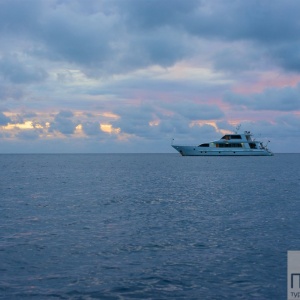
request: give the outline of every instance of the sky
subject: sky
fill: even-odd
[[[241,124],[240,132],[251,131],[257,139],[265,143],[270,141],[269,147],[274,153],[300,153],[300,0],[249,1],[229,0],[26,0],[0,0],[0,153],[177,153],[170,145],[173,138],[175,144],[196,145],[218,139],[225,133],[234,132],[236,127]]]

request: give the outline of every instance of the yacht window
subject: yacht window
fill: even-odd
[[[232,148],[233,147],[239,148],[242,147],[242,144],[240,143],[239,143],[232,144]]]
[[[241,136],[242,135],[231,135],[231,139],[242,139]]]
[[[203,144],[200,144],[199,147],[209,147],[209,144],[207,143]]]
[[[230,136],[229,135],[225,135],[220,139],[224,139],[229,140],[230,138]]]
[[[220,143],[216,144],[216,147],[223,148],[241,148],[242,146],[242,144],[240,143]]]
[[[249,143],[250,148],[252,149],[256,149],[256,144],[254,143]]]

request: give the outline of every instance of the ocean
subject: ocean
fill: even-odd
[[[0,299],[217,299],[287,299],[287,250],[300,250],[300,154],[276,154],[272,157],[182,157],[178,154],[66,154],[13,155],[3,154],[0,158]]]

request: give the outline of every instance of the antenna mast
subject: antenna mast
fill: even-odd
[[[238,124],[236,128],[235,133],[237,134],[241,126],[241,124]]]

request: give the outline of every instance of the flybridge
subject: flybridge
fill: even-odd
[[[232,139],[242,139],[241,135],[224,135],[221,139],[229,140]]]
[[[245,131],[244,134],[229,134],[225,135],[220,139],[223,140],[243,140],[252,141],[252,137],[251,139],[252,133],[251,135],[250,131]]]

